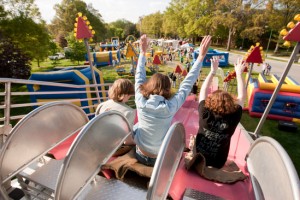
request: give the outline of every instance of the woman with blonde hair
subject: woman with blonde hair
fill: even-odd
[[[213,78],[218,68],[219,64],[218,58],[214,57],[211,60],[211,70],[203,83],[200,91],[198,113],[199,111],[199,129],[196,138],[196,150],[202,154],[205,158],[207,166],[211,166],[217,168],[222,168],[226,161],[229,152],[231,136],[232,136],[242,116],[242,107],[243,107],[246,95],[245,84],[242,76],[245,66],[243,59],[238,59],[235,67],[237,82],[238,95],[235,100],[228,92],[220,90],[215,90],[212,94],[208,95],[209,88]]]
[[[199,50],[199,55],[193,66],[188,74],[181,84],[177,92],[174,96],[171,96],[171,83],[169,78],[167,75],[156,73],[146,80],[146,72],[145,67],[146,57],[145,55],[147,50],[148,44],[146,35],[143,35],[140,40],[140,46],[141,54],[140,52],[135,78],[135,99],[138,116],[138,122],[134,127],[134,140],[136,144],[136,157],[139,162],[150,166],[154,166],[158,153],[164,138],[171,124],[173,117],[182,105],[189,94],[195,81],[198,78],[200,70],[202,66],[201,64],[207,52],[211,40],[211,36],[205,36],[202,41]]]

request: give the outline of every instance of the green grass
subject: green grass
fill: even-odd
[[[51,70],[56,67],[63,67],[74,66],[83,65],[84,63],[84,61],[82,61],[78,63],[77,61],[75,62],[71,61],[68,59],[63,59],[55,61],[55,62],[49,59],[44,60],[46,61],[40,62],[40,67],[38,67],[38,65],[36,61],[33,61],[31,67],[31,71],[32,73],[36,72],[47,71]]]

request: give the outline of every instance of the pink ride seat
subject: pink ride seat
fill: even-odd
[[[80,129],[78,132],[73,135],[65,141],[60,144],[48,152],[48,154],[52,155],[56,160],[59,160],[64,159],[71,145],[77,136],[80,131]]]

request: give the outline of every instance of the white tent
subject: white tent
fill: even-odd
[[[178,48],[179,41],[177,40],[167,40],[163,41],[163,46],[166,47],[170,47],[170,46],[174,49]]]

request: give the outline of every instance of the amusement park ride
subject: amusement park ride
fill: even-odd
[[[298,22],[283,38],[287,41],[293,41],[297,43],[284,72],[281,77],[268,103],[253,137],[239,124],[232,138],[228,160],[235,162],[239,172],[244,174],[247,178],[228,184],[220,179],[220,175],[234,173],[223,168],[212,172],[207,167],[203,170],[209,170],[213,178],[209,180],[199,175],[193,170],[187,170],[184,160],[186,153],[184,148],[189,146],[190,136],[198,133],[198,103],[194,95],[189,96],[184,104],[175,116],[161,147],[154,167],[150,169],[150,176],[136,169],[145,169],[139,163],[135,162],[122,164],[120,171],[126,175],[120,180],[109,170],[102,168],[117,159],[115,153],[122,148],[122,144],[131,133],[132,129],[122,113],[115,111],[109,111],[97,116],[92,112],[99,102],[106,100],[100,93],[107,93],[107,86],[111,84],[98,83],[94,74],[92,84],[78,85],[29,80],[21,80],[1,78],[0,82],[5,85],[5,91],[0,93],[4,98],[4,104],[0,106],[4,113],[4,117],[0,119],[4,123],[1,129],[2,142],[0,156],[0,199],[58,199],[62,200],[79,199],[179,199],[230,199],[234,200],[247,199],[270,199],[274,200],[291,199],[300,200],[300,187],[298,175],[288,155],[278,142],[271,138],[265,136],[259,137],[260,130],[277,96],[297,53],[300,49],[300,22]],[[15,103],[13,100],[20,95],[70,94],[77,93],[79,88],[86,88],[80,93],[91,93],[84,98],[66,99],[51,102]],[[83,39],[87,48],[91,73],[94,73],[88,41],[93,34],[85,17],[79,14],[77,20],[76,35],[77,39]],[[16,84],[29,85],[37,89],[42,85],[49,87],[61,87],[66,90],[42,92],[12,92],[12,86]],[[38,107],[25,115],[11,116],[10,109],[29,107]],[[255,63],[257,59],[261,59],[261,53],[255,55],[250,52],[247,62]],[[11,120],[20,120],[12,129],[10,124]],[[93,104],[83,105],[77,103],[90,100]],[[299,21],[300,14],[294,18]],[[88,114],[83,109],[90,109]],[[252,83],[249,79],[249,88]]]

